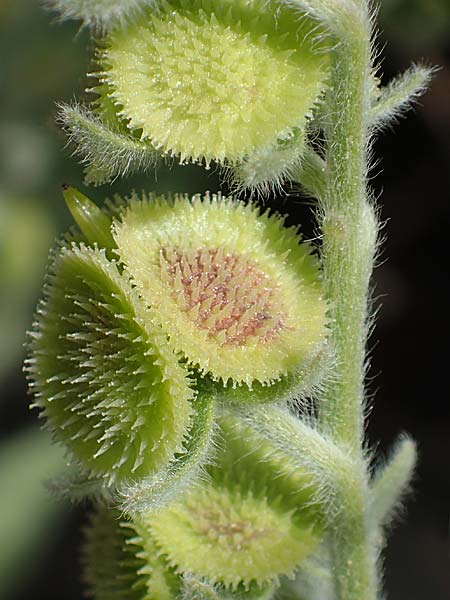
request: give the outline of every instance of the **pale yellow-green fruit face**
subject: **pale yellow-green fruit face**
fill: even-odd
[[[116,223],[114,233],[120,258],[144,300],[153,310],[177,351],[183,353],[190,363],[217,380],[250,385],[255,381],[268,384],[304,366],[318,354],[326,337],[326,306],[318,280],[317,262],[310,254],[310,246],[300,243],[296,232],[283,226],[283,220],[277,216],[260,215],[257,209],[229,199],[208,196],[203,199],[196,197],[191,201],[182,197],[169,202],[163,198],[132,202],[121,223]]]
[[[247,588],[253,584],[261,586],[276,580],[283,575],[291,576],[297,565],[316,549],[317,541],[310,528],[298,525],[293,518],[293,514],[265,497],[257,497],[250,491],[241,491],[238,486],[208,483],[195,488],[176,504],[149,521],[149,530],[163,554],[172,566],[180,572],[192,573],[197,576],[236,590],[240,584]]]
[[[295,15],[287,7],[278,6],[276,11],[263,0],[172,0],[163,4],[159,14],[147,13],[128,26],[112,33],[105,39],[105,48],[100,54],[100,81],[106,84],[122,118],[127,121],[128,127],[164,153],[178,156],[182,160],[204,161],[208,164],[212,160],[234,162],[284,136],[294,128],[304,129],[306,121],[323,89],[327,61],[323,54],[313,52],[309,26],[300,25]]]

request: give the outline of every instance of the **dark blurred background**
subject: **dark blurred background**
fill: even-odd
[[[371,346],[370,388],[374,399],[368,429],[370,441],[385,456],[398,434],[406,430],[419,442],[420,463],[406,511],[393,528],[384,566],[388,600],[450,599],[449,524],[450,492],[450,406],[447,380],[449,332],[450,186],[450,0],[382,0],[379,17],[380,31],[378,42],[385,82],[406,68],[414,60],[440,67],[430,90],[415,110],[376,141],[372,185],[379,200],[386,239],[375,277],[376,303],[380,310]],[[54,124],[55,102],[83,97],[91,57],[89,37],[74,23],[60,24],[34,0],[0,1],[0,466],[0,600],[80,600],[82,596],[79,561],[79,549],[86,508],[68,506],[49,498],[41,482],[63,471],[63,456],[38,429],[37,411],[30,411],[22,367],[25,332],[31,325],[33,309],[38,298],[48,249],[57,235],[71,223],[59,190],[63,181],[84,189],[82,170],[65,146],[66,140]],[[109,188],[89,189],[88,194],[101,203],[107,194],[134,189],[193,192],[218,189],[218,175],[190,166],[159,170],[154,176],[130,178]],[[291,222],[303,222],[305,232],[313,231],[310,206],[287,185],[285,194],[268,202],[289,214]]]

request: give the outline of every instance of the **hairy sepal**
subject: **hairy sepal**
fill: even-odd
[[[314,418],[305,416],[301,419],[285,406],[273,404],[266,404],[253,407],[251,412],[238,405],[228,406],[226,411],[241,421],[241,425],[248,427],[276,450],[285,455],[308,482],[308,486],[300,486],[299,490],[307,491],[310,499],[309,503],[317,513],[322,524],[328,528],[333,528],[339,514],[346,510],[347,505],[351,506],[352,496],[357,488],[362,467],[360,461],[352,457],[343,449],[337,446],[329,436],[320,430]]]
[[[323,199],[327,184],[327,164],[324,158],[317,153],[311,146],[307,145],[303,154],[301,162],[298,169],[292,173],[292,180],[301,185],[305,193],[319,200]]]
[[[435,68],[424,66],[426,65],[413,64],[408,70],[391,81],[386,87],[381,89],[372,104],[371,111],[371,126],[379,129],[388,126],[394,123],[406,113],[418,100],[426,91],[436,70]]]
[[[294,581],[286,580],[283,582],[276,595],[276,600],[337,600],[333,580],[331,559],[327,548],[324,544],[321,549],[313,558],[300,568]]]
[[[155,168],[158,162],[159,155],[150,144],[137,138],[130,134],[124,133],[117,128],[103,122],[98,116],[82,105],[74,105],[60,104],[57,120],[68,135],[69,141],[75,148],[74,152],[78,155],[85,166],[85,179],[87,184],[100,185],[111,181],[119,177],[124,177],[136,171],[146,172]]]
[[[241,486],[247,486],[259,494],[273,499],[278,498],[286,511],[294,511],[294,518],[301,523],[308,524],[320,535],[322,531],[320,506],[316,499],[317,492],[310,471],[297,463],[292,456],[250,427],[231,411],[224,408],[220,413],[218,421],[220,427],[221,451],[216,454],[214,475],[218,478],[220,469],[230,477],[240,482]]]
[[[97,32],[104,32],[116,26],[122,26],[127,22],[140,14],[146,9],[152,9],[156,10],[160,3],[159,0],[44,0],[45,5],[50,9],[59,13],[61,19],[72,19],[81,21],[83,25],[91,28]]]
[[[299,130],[294,133],[290,131],[286,138],[278,139],[275,144],[258,149],[239,163],[224,171],[231,181],[231,185],[238,193],[248,190],[252,193],[262,197],[266,196],[271,192],[280,190],[285,182],[292,179],[294,174],[300,167],[305,144],[304,133]]]
[[[411,490],[411,481],[413,477],[417,461],[417,447],[414,441],[406,436],[402,436],[396,443],[386,464],[379,466],[373,477],[370,488],[370,502],[369,513],[372,527],[387,526],[401,512],[403,500]]]
[[[354,28],[365,28],[367,21],[367,6],[365,2],[361,2],[357,0],[281,0],[281,3],[286,5],[294,10],[297,9],[299,20],[306,15],[324,26],[325,29],[319,30],[317,35],[320,42],[325,38],[331,45],[334,41],[327,36],[331,35],[333,39],[343,40],[347,40],[351,38],[352,33],[355,33]],[[353,32],[349,28],[353,27]]]

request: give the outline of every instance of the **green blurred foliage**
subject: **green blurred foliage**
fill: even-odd
[[[40,546],[44,543],[48,544],[50,531],[60,524],[63,505],[51,499],[43,483],[44,479],[54,477],[64,470],[64,462],[61,449],[51,444],[49,437],[36,428],[19,433],[0,446],[0,597],[7,599],[17,583],[33,569],[37,567],[36,560]]]
[[[0,330],[2,334],[0,340],[0,381],[20,361],[25,341],[25,332],[30,324],[30,314],[33,307],[33,301],[41,284],[49,245],[53,238],[53,225],[48,213],[41,204],[31,201],[14,198],[0,191]]]

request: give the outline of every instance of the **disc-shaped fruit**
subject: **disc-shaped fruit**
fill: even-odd
[[[177,595],[179,584],[178,577],[170,567],[158,554],[158,550],[149,535],[142,537],[140,525],[134,521],[123,521],[115,510],[104,507],[98,507],[95,513],[91,514],[90,523],[86,529],[83,553],[84,578],[90,596],[97,600],[173,600]]]
[[[102,476],[111,482],[144,476],[168,464],[175,452],[183,451],[182,445],[190,423],[193,395],[185,369],[180,365],[160,328],[152,322],[126,277],[121,275],[116,264],[107,260],[105,252],[72,243],[56,250],[32,334],[31,353],[27,367],[37,405],[56,439],[65,444],[79,462],[92,474]]]
[[[275,7],[268,7],[266,0],[169,0],[162,3],[158,12],[147,11],[125,26],[112,31],[103,42],[99,53],[98,94],[105,94],[105,83],[117,108],[118,117],[127,123],[128,127],[163,153],[178,156],[181,160],[234,162],[285,137],[294,129],[304,132],[306,122],[323,90],[327,60],[324,53],[315,48],[313,29],[317,26],[281,3]]]
[[[116,222],[114,234],[120,258],[146,304],[152,308],[175,348],[203,373],[208,373],[215,379],[251,386],[254,381],[269,384],[286,374],[297,372],[320,352],[326,336],[326,304],[322,295],[318,265],[309,245],[299,243],[300,239],[295,229],[284,227],[283,220],[279,215],[261,214],[256,207],[217,195],[190,198],[185,197],[132,199],[120,222]]]
[[[251,585],[264,586],[284,575],[291,576],[300,562],[316,548],[317,540],[311,529],[297,524],[291,511],[285,511],[280,502],[272,501],[262,495],[254,495],[250,489],[241,491],[239,484],[221,481],[201,484],[183,497],[181,501],[161,513],[149,522],[149,529],[164,557],[179,572],[187,572],[232,589],[247,588]]]

